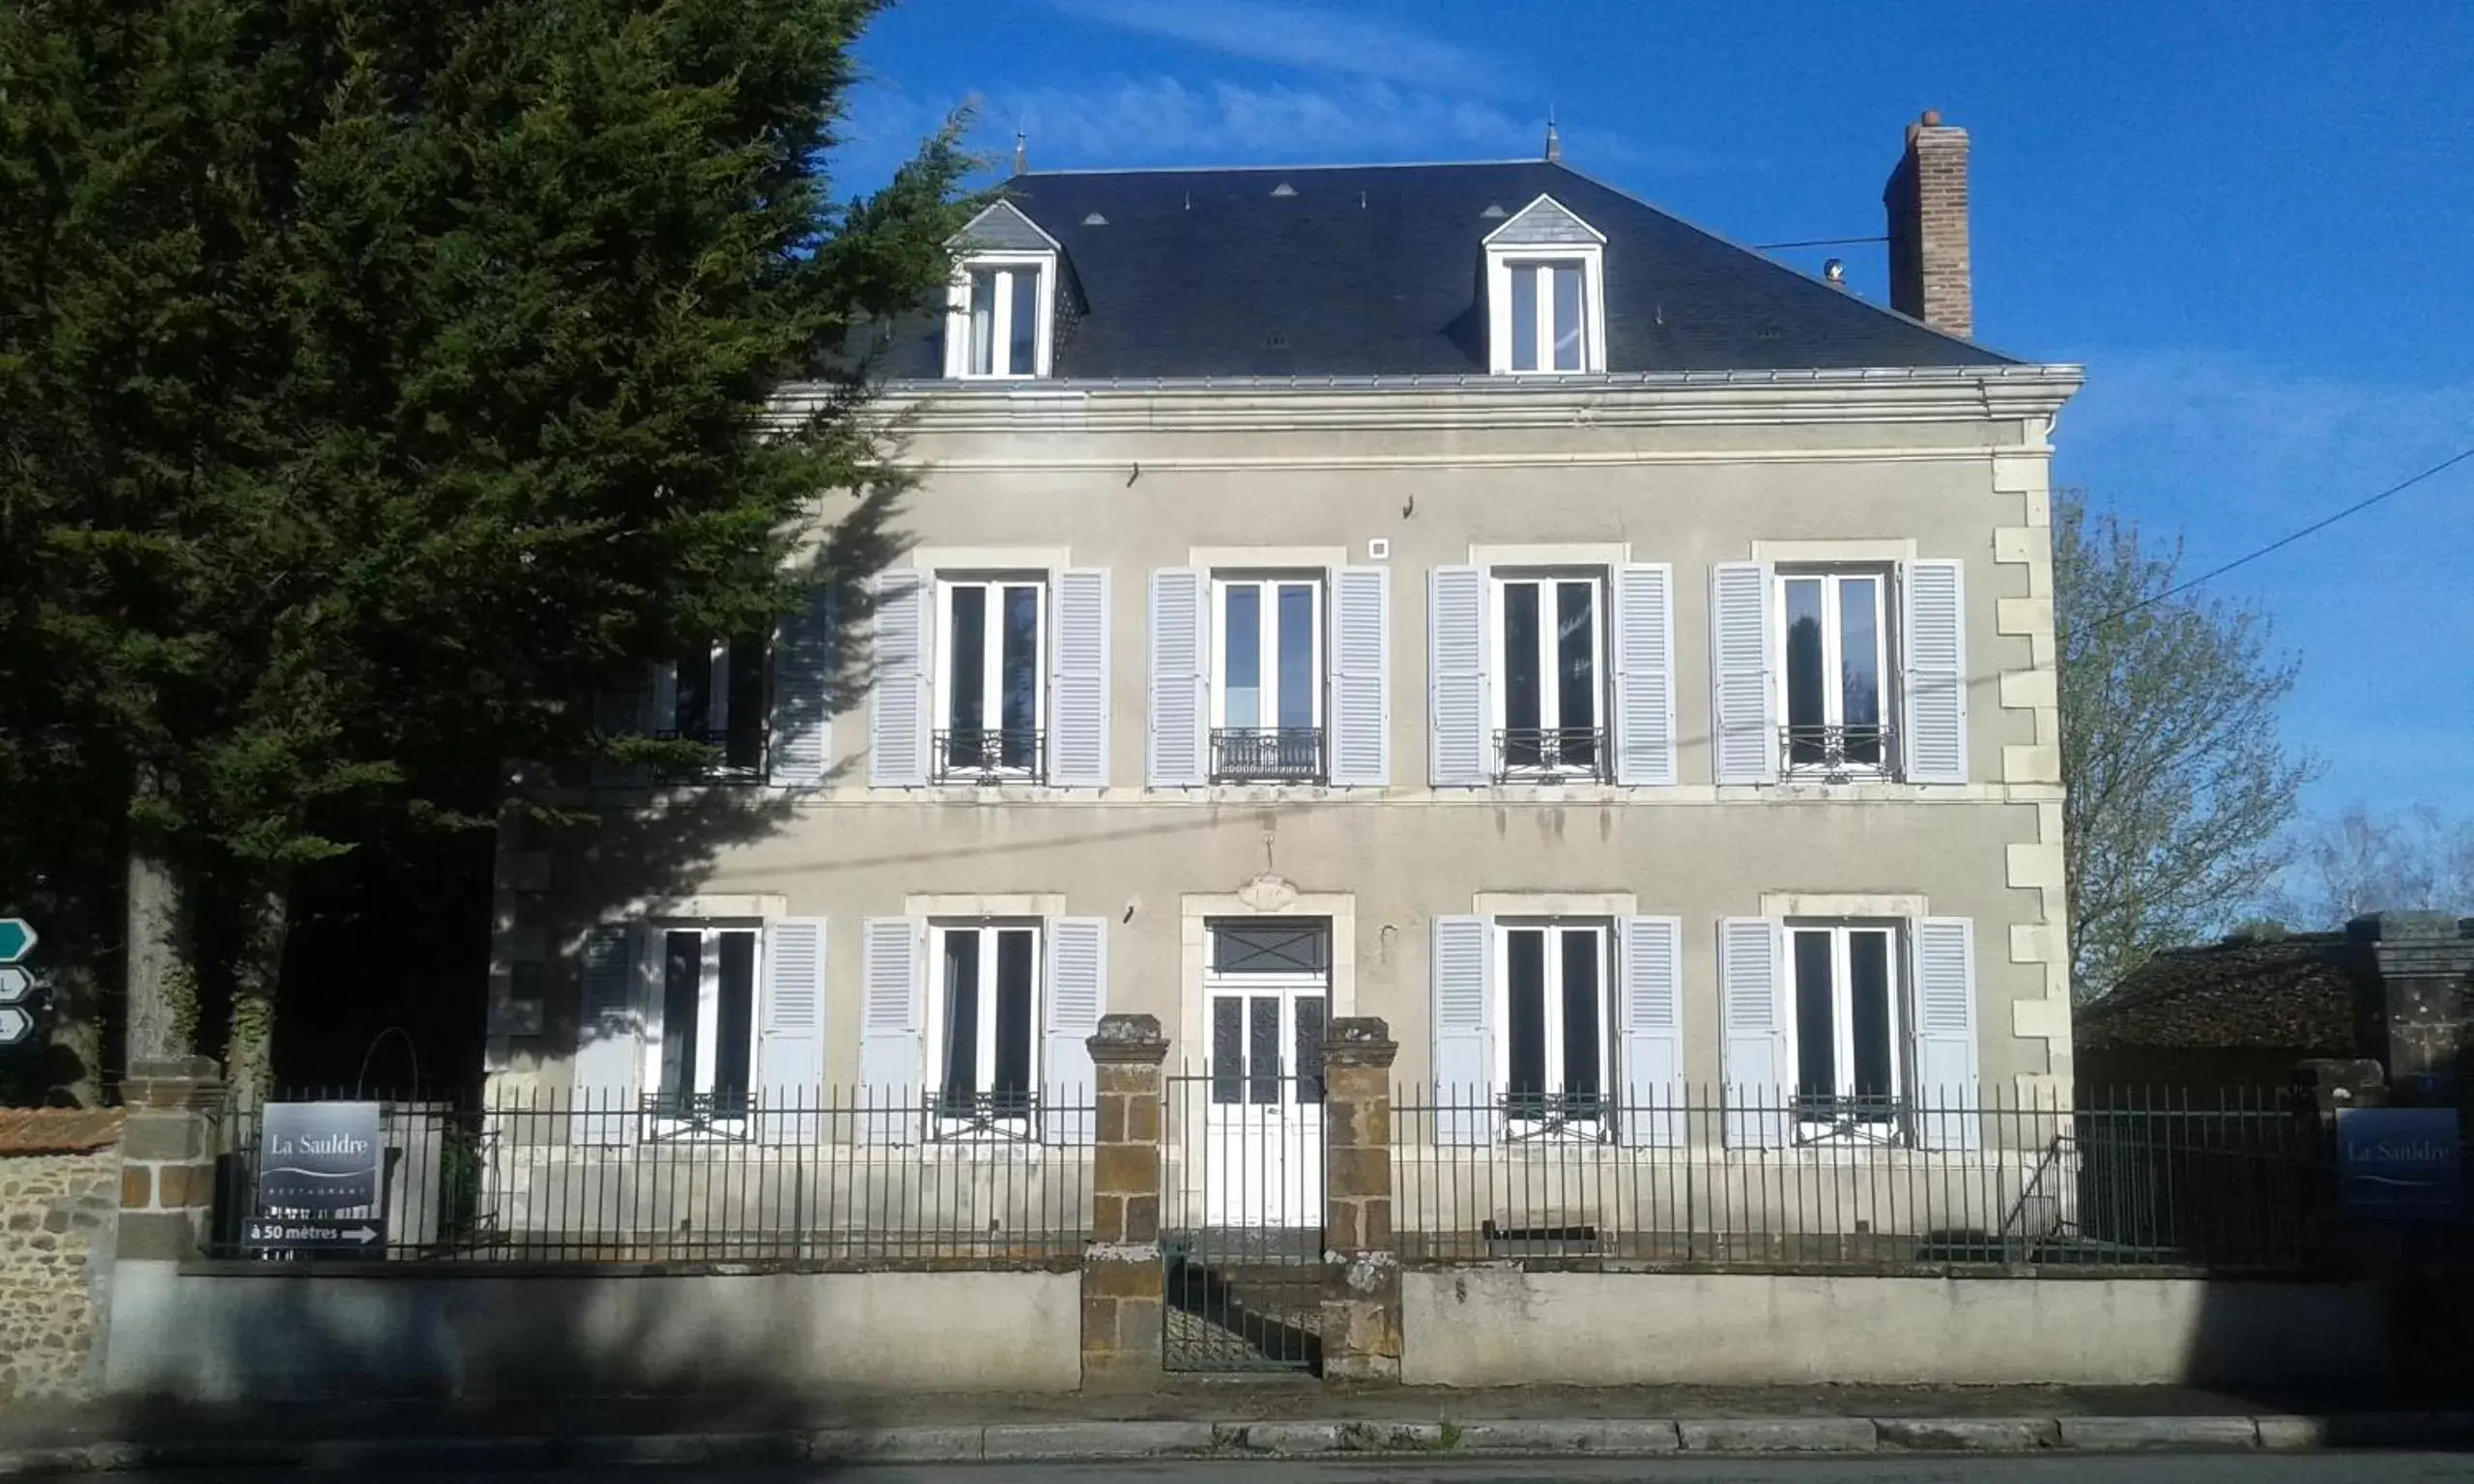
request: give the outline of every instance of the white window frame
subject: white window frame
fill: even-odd
[[[931,1100],[931,1125],[935,1139],[953,1142],[1029,1140],[1036,1133],[1036,1105],[1041,1090],[1046,985],[1044,979],[1048,924],[1044,918],[935,919],[929,922],[924,1051],[930,1059],[923,1081]],[[945,951],[949,935],[969,932],[980,936],[975,1081],[982,1093],[992,1086],[996,1057],[997,956],[995,950],[998,934],[1007,931],[1030,932],[1030,1003],[1026,1019],[1028,1042],[1026,1093],[1034,1102],[1031,1115],[980,1121],[951,1118],[943,1110],[943,1077],[948,1064]]]
[[[1568,376],[1601,373],[1607,370],[1602,249],[1598,244],[1490,245],[1487,250],[1490,364],[1492,374],[1510,376]],[[1552,274],[1537,276],[1537,368],[1515,369],[1512,331],[1513,267],[1517,266],[1550,267],[1578,266],[1582,276],[1582,365],[1559,370],[1552,365],[1554,340]]]
[[[979,251],[958,258],[948,288],[944,359],[947,378],[980,381],[1041,379],[1051,375],[1056,255],[1049,251]],[[971,371],[970,302],[972,274],[978,271],[999,273],[992,318],[992,365],[999,368],[985,372]],[[1035,275],[1033,295],[1038,320],[1032,343],[1033,365],[1018,369],[1011,365],[1013,296],[1010,277],[1024,273]]]
[[[705,684],[706,707],[701,742],[720,735],[726,747],[732,720],[730,679],[733,640],[713,639],[707,646]],[[679,736],[677,699],[681,667],[679,658],[655,663],[650,731],[658,738],[675,739]],[[769,719],[771,685],[769,646],[761,639],[752,640],[760,646],[759,665],[763,668],[764,683],[758,703],[760,728]],[[761,774],[766,765],[771,740],[768,727],[762,733],[758,758],[745,768]],[[731,771],[726,757],[714,765],[717,771]]]
[[[644,980],[649,1004],[643,1040],[642,1085],[656,1099],[660,1098],[663,1056],[669,1034],[667,982],[669,933],[694,931],[702,934],[695,1067],[688,1070],[687,1097],[711,1095],[718,1057],[719,1005],[721,994],[721,940],[729,934],[744,934],[751,938],[748,1045],[748,1096],[751,1107],[758,1095],[760,1041],[764,1006],[764,931],[761,920],[733,918],[703,920],[667,919],[648,921],[641,926]],[[700,1119],[663,1110],[649,1121],[656,1137],[741,1137],[749,1130],[748,1111]]]
[[[1897,670],[1898,637],[1893,632],[1897,605],[1894,595],[1895,570],[1887,565],[1842,564],[1790,567],[1773,573],[1770,599],[1775,642],[1773,694],[1780,735],[1774,741],[1781,779],[1842,778],[1883,782],[1898,776],[1900,721],[1896,703],[1900,686]],[[1786,731],[1795,725],[1790,710],[1792,682],[1788,666],[1789,628],[1788,591],[1790,583],[1819,581],[1823,584],[1823,665],[1826,681],[1843,673],[1844,642],[1840,588],[1850,578],[1873,581],[1876,593],[1875,655],[1882,745],[1878,764],[1796,763]],[[1823,727],[1844,727],[1844,683],[1825,683]]]
[[[1895,920],[1790,918],[1784,923],[1783,993],[1787,1065],[1781,1090],[1795,1109],[1796,1141],[1799,1145],[1871,1145],[1904,1143],[1908,1136],[1906,1102],[1913,1079],[1912,1011],[1909,1002],[1909,925]],[[1830,934],[1833,1096],[1843,1100],[1855,1098],[1855,1043],[1850,944],[1855,933],[1880,933],[1886,937],[1888,1042],[1891,1068],[1890,1113],[1878,1121],[1816,1120],[1805,1118],[1800,1086],[1801,1060],[1800,987],[1798,977],[1798,935],[1816,932]]]
[[[952,592],[961,587],[986,588],[992,600],[984,605],[982,646],[982,731],[1001,729],[1003,694],[1003,604],[995,600],[1004,586],[1032,586],[1037,596],[1033,680],[1034,703],[1032,726],[1037,742],[1030,765],[995,770],[1002,775],[1037,776],[1044,770],[1049,712],[1050,651],[1051,644],[1051,573],[1026,570],[1003,572],[958,571],[937,573],[934,585],[935,608],[930,624],[935,645],[929,764],[931,778],[947,770],[946,760],[935,753],[935,736],[951,728],[955,686],[952,667],[959,648],[953,643]]]
[[[1489,570],[1488,641],[1491,768],[1499,776],[1510,780],[1569,777],[1572,767],[1510,766],[1499,738],[1508,729],[1509,681],[1505,590],[1514,585],[1537,585],[1540,590],[1539,654],[1540,684],[1539,726],[1541,730],[1559,729],[1562,725],[1559,672],[1558,584],[1586,581],[1592,586],[1592,666],[1597,699],[1595,727],[1600,735],[1598,756],[1590,775],[1611,777],[1614,729],[1612,719],[1613,679],[1608,671],[1608,605],[1611,586],[1606,569],[1597,567],[1510,568]]]
[[[1225,728],[1227,690],[1226,637],[1230,631],[1227,601],[1231,588],[1251,587],[1258,592],[1258,686],[1262,699],[1261,715],[1272,720],[1256,729],[1277,730],[1280,707],[1279,671],[1280,625],[1277,593],[1282,586],[1307,585],[1311,595],[1309,688],[1310,695],[1310,726],[1319,731],[1325,725],[1325,627],[1328,620],[1327,579],[1324,571],[1250,571],[1214,572],[1211,581],[1212,616],[1210,625],[1211,728]]]
[[[1541,1026],[1547,1051],[1547,1092],[1550,1097],[1562,1095],[1565,1070],[1561,1055],[1564,1040],[1564,1009],[1561,991],[1565,933],[1580,929],[1595,933],[1599,970],[1598,1064],[1600,1113],[1552,1122],[1505,1114],[1507,1137],[1517,1139],[1550,1138],[1597,1140],[1612,1132],[1612,1122],[1603,1111],[1615,1097],[1614,1017],[1616,1010],[1613,921],[1605,918],[1528,916],[1495,918],[1492,923],[1494,1003],[1490,1008],[1493,1024],[1502,1029],[1494,1038],[1494,1085],[1510,1096],[1510,941],[1515,931],[1543,932]]]

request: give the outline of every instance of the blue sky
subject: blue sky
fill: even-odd
[[[2182,529],[2195,573],[2474,444],[2474,31],[2466,0],[2046,5],[1655,3],[1652,0],[909,0],[878,19],[860,48],[872,75],[855,99],[836,171],[850,189],[876,185],[952,106],[976,100],[979,149],[1001,157],[1023,127],[1035,168],[1522,157],[1538,153],[1550,105],[1560,118],[1568,163],[1741,243],[1879,234],[1880,190],[1909,119],[1928,105],[1972,132],[1977,331],[1988,344],[2029,358],[2085,363],[2090,385],[2063,414],[2056,474],[2164,534]],[[2430,802],[2463,813],[2474,779],[2474,473],[2472,462],[2224,580],[2222,591],[2261,600],[2304,663],[2287,729],[2327,761],[2312,808]],[[1857,292],[1884,298],[1883,248],[1866,244],[1778,253],[1807,269],[1842,255]]]

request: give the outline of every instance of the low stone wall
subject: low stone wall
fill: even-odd
[[[1504,1265],[1416,1269],[1403,1274],[1404,1381],[1437,1385],[1701,1384],[2274,1384],[2374,1380],[2394,1369],[2390,1296],[2384,1285],[2153,1277],[1931,1278],[1540,1271]]]
[[[102,1313],[113,1266],[116,1213],[121,1201],[120,1114],[72,1110],[0,1110],[0,1400],[84,1396],[99,1377]]]
[[[826,1403],[848,1396],[925,1390],[1071,1391],[1080,1384],[1079,1274],[1075,1271],[567,1273],[386,1270],[346,1274],[317,1263],[259,1275],[241,1264],[122,1263],[114,1285],[107,1386],[111,1392],[191,1401],[444,1397],[516,1398],[727,1393],[754,1399],[775,1394]]]

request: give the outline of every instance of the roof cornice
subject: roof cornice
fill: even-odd
[[[1241,378],[1025,382],[990,385],[939,381],[888,383],[872,406],[911,432],[1207,432],[1259,429],[1409,430],[1913,422],[1981,422],[2053,417],[2085,382],[2078,365],[2008,365],[1979,367],[1648,373],[1517,379],[1490,377]],[[774,404],[780,416],[798,416],[824,400],[823,387],[787,386]]]

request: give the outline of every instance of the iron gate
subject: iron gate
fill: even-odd
[[[1324,1198],[1322,1092],[1319,1069],[1305,1075],[1252,1070],[1241,1061],[1166,1080],[1163,1171],[1164,1364],[1170,1372],[1319,1371]]]

